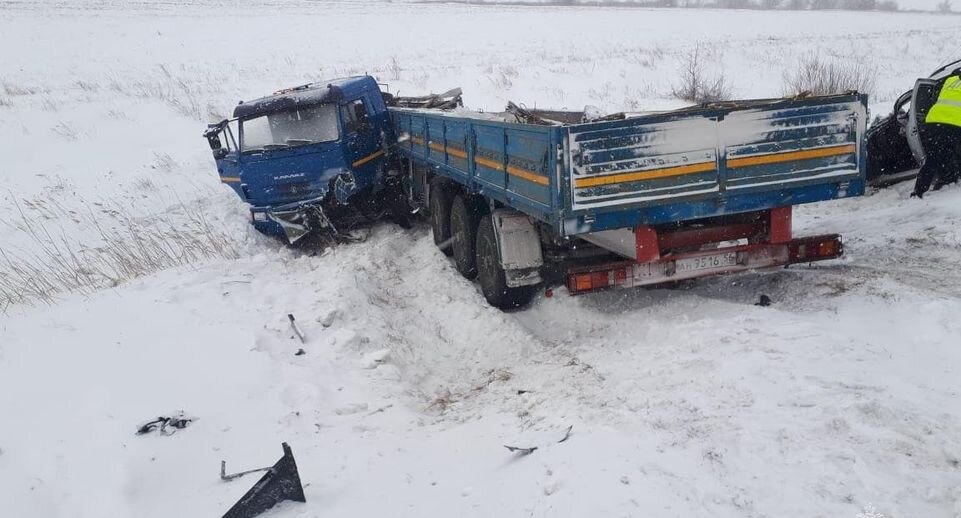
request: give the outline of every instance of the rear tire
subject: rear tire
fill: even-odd
[[[477,278],[485,298],[491,305],[503,310],[520,307],[529,303],[535,294],[536,286],[507,287],[506,274],[501,264],[493,226],[492,217],[488,215],[481,219],[477,233],[475,249],[476,249]]]
[[[443,179],[439,178],[435,178],[430,182],[429,195],[429,202],[432,233],[435,245],[446,255],[452,255],[450,220],[450,213],[454,195],[449,187]]]
[[[466,279],[473,280],[477,275],[477,265],[475,253],[477,230],[486,207],[475,197],[466,197],[462,195],[457,195],[452,204],[450,220],[451,246],[456,268]]]

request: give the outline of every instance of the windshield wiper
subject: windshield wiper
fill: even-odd
[[[314,141],[307,139],[296,139],[290,138],[292,139],[286,139],[286,141],[287,145],[292,146],[301,145],[305,145],[313,143]]]
[[[290,147],[288,144],[281,144],[277,143],[279,144],[268,144],[264,146],[263,147],[264,150],[273,150],[284,149]]]

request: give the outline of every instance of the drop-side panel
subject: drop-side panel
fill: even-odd
[[[771,110],[749,110],[730,113],[720,124],[721,145],[725,151],[727,172],[724,184],[725,190],[733,192],[750,192],[784,188],[789,186],[857,179],[861,173],[858,166],[860,143],[859,135],[863,135],[863,128],[858,127],[865,119],[862,107],[859,102],[841,102]]]
[[[741,195],[777,193],[779,199],[792,200],[790,189],[833,184],[840,196],[847,195],[844,182],[863,179],[862,139],[867,121],[864,96],[849,95],[801,100],[748,101],[737,104],[608,122],[571,126],[569,132],[570,190],[568,196],[572,214],[603,213],[639,209],[637,224],[644,224],[644,209],[680,203],[709,200],[716,208],[702,207],[697,213],[703,216],[737,211],[734,207],[751,206],[744,199],[732,200]],[[798,203],[816,201],[809,196],[796,197]]]
[[[664,199],[715,193],[719,188],[717,151],[718,145],[718,120],[698,115],[682,118],[653,122],[638,119],[604,123],[571,128],[570,136],[572,205],[575,210],[643,203]]]
[[[548,134],[544,130],[529,131],[514,129],[508,133],[507,142],[507,191],[546,206],[550,204],[551,199],[549,165],[549,152],[551,144]]]
[[[553,207],[560,189],[556,186],[557,156],[552,150],[561,148],[561,133],[555,128],[484,120],[443,112],[397,108],[392,108],[391,113],[397,137],[396,151],[409,155],[414,161],[427,166],[436,174],[448,177],[463,185],[470,192],[486,196],[541,220],[556,223],[559,211]]]

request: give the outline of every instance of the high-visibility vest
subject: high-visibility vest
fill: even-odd
[[[935,123],[947,124],[961,127],[961,77],[956,75],[948,77],[941,89],[937,101],[926,115],[925,122],[930,124]]]

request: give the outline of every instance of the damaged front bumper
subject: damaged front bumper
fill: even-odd
[[[252,224],[260,231],[272,235],[284,235],[289,243],[293,244],[312,232],[325,231],[338,232],[327,216],[322,206],[324,196],[274,207],[254,207],[250,208]]]

